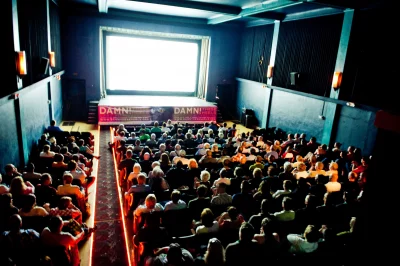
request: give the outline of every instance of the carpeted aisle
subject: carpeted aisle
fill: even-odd
[[[99,140],[101,158],[99,162],[97,181],[96,203],[94,212],[95,218],[94,224],[98,226],[98,228],[94,235],[94,240],[92,254],[92,266],[106,266],[129,265],[128,262],[125,244],[122,217],[120,210],[117,186],[115,178],[113,159],[107,143],[110,141],[110,130],[108,126],[102,126],[100,129],[100,142]]]

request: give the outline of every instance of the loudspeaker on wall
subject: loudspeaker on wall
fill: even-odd
[[[291,72],[290,75],[290,81],[291,85],[294,85],[292,86],[298,85],[300,77],[300,73],[296,72]]]
[[[39,72],[42,76],[42,74],[45,75],[47,74],[49,66],[49,59],[44,57],[42,57],[40,61],[39,70]]]

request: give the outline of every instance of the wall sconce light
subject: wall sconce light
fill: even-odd
[[[54,68],[55,66],[55,53],[54,51],[50,51],[49,54],[50,67]]]
[[[335,89],[339,89],[341,85],[342,73],[343,72],[335,72],[334,75],[332,83],[332,87]]]
[[[17,52],[16,53],[16,65],[17,75],[20,76],[27,75],[26,58],[26,56],[25,51],[19,51]]]
[[[272,65],[268,65],[267,74],[267,78],[271,78],[273,74],[273,66]]]

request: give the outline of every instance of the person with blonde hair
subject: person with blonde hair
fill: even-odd
[[[295,177],[297,181],[298,180],[301,178],[307,178],[309,174],[306,170],[306,168],[307,168],[305,163],[301,162],[302,163],[299,163],[297,167],[293,170],[292,175],[293,173],[294,179]]]
[[[331,162],[329,165],[329,169],[330,170],[326,171],[326,175],[337,174],[338,176],[338,170],[339,166],[338,163],[334,162]]]
[[[35,187],[28,181],[24,182],[23,178],[20,176],[19,176],[12,178],[9,191],[13,196],[14,197],[18,196],[23,195],[33,194],[35,191]]]
[[[324,163],[319,161],[317,161],[315,165],[315,169],[317,169],[313,171],[309,171],[308,179],[309,178],[315,178],[315,176],[319,174],[326,175],[327,175],[324,169]]]
[[[134,214],[135,216],[140,217],[141,214],[144,213],[148,213],[154,211],[162,211],[164,210],[163,206],[159,203],[157,201],[155,194],[150,194],[146,196],[144,204],[138,206],[135,211]]]
[[[136,182],[133,180],[136,180],[137,176],[141,173],[142,169],[140,164],[139,163],[135,163],[132,169],[132,172],[129,174],[128,179],[129,182],[137,183],[137,180]]]
[[[204,265],[211,266],[217,266],[224,265],[225,263],[225,250],[221,242],[221,241],[216,238],[210,238],[208,244],[207,249],[204,256],[203,261],[204,259]]]
[[[295,162],[291,165],[293,165],[293,168],[297,168],[300,163],[304,163],[304,159],[303,156],[299,155],[297,155],[296,158],[296,162]]]

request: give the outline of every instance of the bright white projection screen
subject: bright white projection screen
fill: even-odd
[[[104,57],[105,83],[107,91],[134,92],[142,94],[154,94],[161,92],[175,94],[183,93],[188,95],[193,94],[194,96],[198,84],[200,57],[200,49],[201,43],[197,40],[191,40],[160,38],[149,37],[147,36],[106,35],[104,43]]]

